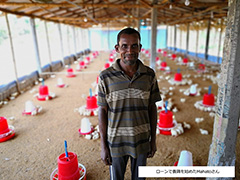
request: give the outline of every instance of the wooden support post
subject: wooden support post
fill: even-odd
[[[168,46],[168,35],[169,33],[168,28],[168,24],[166,27],[166,49]]]
[[[88,47],[91,51],[91,34],[89,28],[87,30],[88,37],[87,35],[88,39],[88,46],[87,49]]]
[[[69,33],[70,33],[69,30],[69,25],[67,25],[67,36],[66,34],[67,38],[67,42],[68,50],[68,55],[70,55],[71,51],[70,50],[70,46]]]
[[[86,48],[86,43],[87,45],[86,38],[85,29],[81,29],[82,31],[82,38],[83,36],[82,40],[83,50],[87,49]]]
[[[175,24],[174,27],[174,51],[176,51],[176,47],[177,35],[177,28]]]
[[[110,43],[110,31],[109,22],[108,25],[107,38],[108,46],[108,50],[111,50]]]
[[[136,14],[138,15],[135,15],[139,18],[135,21],[137,21],[137,29],[140,34],[140,25],[141,27],[139,16],[140,18],[140,12],[138,7],[136,10]],[[137,0],[137,4],[139,4],[139,0]]]
[[[217,105],[214,123],[213,135],[212,142],[209,153],[208,166],[234,166],[236,158],[235,151],[236,144],[237,138],[238,127],[238,123],[240,111],[240,78],[239,74],[240,70],[240,29],[240,0],[230,0],[229,3],[227,26],[225,36],[224,46],[223,53],[223,60],[221,66],[221,79],[218,83],[219,86],[218,91],[218,96]],[[223,179],[221,178],[206,178],[209,179]],[[223,178],[226,179],[233,179],[231,178]]]
[[[40,76],[41,72],[42,74],[41,64],[38,45],[37,39],[37,35],[35,25],[35,20],[34,18],[30,18],[30,21],[32,32],[34,44],[35,53],[37,64],[37,68]]]
[[[151,55],[150,62],[150,66],[153,70],[157,70],[155,69],[156,61],[156,49],[157,51],[156,47],[157,33],[157,8],[152,8],[151,19],[152,20],[151,25],[151,47],[150,51]],[[155,1],[157,0],[153,0],[153,4],[155,4]]]
[[[86,45],[86,37],[84,29],[81,29],[82,41],[82,46],[84,51],[86,48],[85,49]]]
[[[80,52],[79,51],[79,44],[78,46],[79,40],[79,34],[78,27],[75,27],[75,32],[76,38],[75,36],[76,42],[76,53]]]
[[[140,20],[137,20],[137,30],[140,34],[141,28],[140,30],[141,23],[140,25]]]
[[[62,61],[64,67],[65,65],[64,58],[64,54],[63,41],[61,28],[61,24],[59,23],[58,23],[58,27],[60,40],[61,49],[62,57]]]
[[[219,34],[219,38],[218,49],[218,54],[217,63],[219,63],[220,57],[221,41],[222,37],[222,32],[223,26],[222,28],[223,22],[222,18],[221,20],[221,25]]]
[[[210,31],[211,20],[210,18],[208,22],[207,33],[206,41],[205,52],[205,60],[208,60],[208,51],[209,45]]]
[[[180,37],[179,41],[181,42],[179,42],[180,48],[180,53],[182,50],[182,30],[180,29],[179,28],[180,32]]]
[[[173,29],[173,28],[174,27],[170,26],[170,44],[172,48],[173,44],[173,31],[172,33]]]
[[[72,26],[73,34],[74,48],[75,55],[77,53],[76,42],[76,35],[75,28],[76,27]]]
[[[199,36],[199,29],[197,29],[196,36],[196,57],[198,57],[198,50]]]
[[[5,17],[7,26],[8,32],[10,43],[11,50],[13,63],[14,67],[14,71],[16,80],[16,85],[18,93],[20,93],[20,89],[19,85],[18,76],[16,64],[15,52],[14,51],[14,46],[13,44],[11,31],[8,18],[8,14],[5,14]]]
[[[50,65],[52,65],[52,61],[51,50],[49,38],[49,35],[47,26],[47,22],[45,21],[44,20],[45,29],[47,44],[48,48],[48,52]],[[52,67],[50,66],[51,67],[51,71],[52,71]]]
[[[82,29],[80,26],[79,31],[79,43],[80,49],[82,52],[84,48],[83,47],[83,41],[82,43],[83,39]]]
[[[189,22],[187,26],[187,30],[186,43],[186,54],[188,54],[189,50],[189,25],[190,27]]]

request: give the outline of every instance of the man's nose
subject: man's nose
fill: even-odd
[[[134,48],[132,46],[128,46],[127,48],[127,52],[131,52],[130,53],[134,51]]]

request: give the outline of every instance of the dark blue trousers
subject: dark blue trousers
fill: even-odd
[[[136,158],[132,158],[132,157],[127,155],[122,157],[112,158],[112,165],[108,168],[110,168],[110,180],[124,180],[124,175],[125,173],[128,160],[130,157],[131,163],[131,179],[134,180],[145,180],[145,178],[138,178],[138,166],[146,166],[147,158],[147,154],[141,154]]]

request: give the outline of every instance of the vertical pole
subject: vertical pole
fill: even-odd
[[[199,36],[199,29],[197,29],[196,34],[196,57],[198,57],[198,50]]]
[[[177,33],[177,28],[175,24],[174,27],[174,51],[176,51],[176,47]]]
[[[60,40],[61,50],[62,56],[62,60],[63,66],[65,66],[64,59],[64,54],[63,41],[62,34],[61,25],[59,22],[58,27]]]
[[[88,30],[84,29],[84,33],[85,41],[84,40],[85,45],[85,49],[89,48],[88,47],[88,41],[87,34],[88,36],[87,31]]]
[[[171,30],[170,35],[170,48],[171,46],[170,50],[172,48],[173,42],[173,31],[172,33],[173,29],[171,25],[170,28],[170,32]]]
[[[182,30],[180,28],[180,43],[179,41],[180,47],[180,53],[182,49]]]
[[[135,21],[137,21],[137,30],[140,34],[140,20],[139,19]]]
[[[78,30],[78,42],[77,40],[78,49],[79,53],[81,50],[81,40],[82,42],[81,35],[81,30],[79,26],[77,32]]]
[[[71,51],[70,50],[70,46],[69,33],[69,25],[67,25],[67,39],[68,51],[68,55],[70,55]]]
[[[84,29],[82,27],[81,31],[82,39],[82,44],[83,50],[87,49],[85,48],[86,44],[86,37]]]
[[[186,54],[188,54],[189,50],[189,28],[190,24],[188,22],[187,27],[187,31],[186,44]]]
[[[205,60],[208,60],[208,51],[209,45],[210,31],[211,20],[210,18],[208,22],[207,33],[206,41],[205,52]]]
[[[48,52],[50,65],[52,64],[51,48],[50,46],[49,35],[47,26],[47,22],[45,21],[44,20],[45,29],[47,44],[48,48]]]
[[[151,54],[150,63],[150,67],[154,70],[155,70],[156,60],[155,62],[156,56],[156,48],[157,32],[157,8],[152,8],[151,19],[152,19],[151,26],[151,48],[150,50]],[[155,4],[155,0],[153,0],[153,4]]]
[[[147,27],[148,37],[148,43],[147,47],[150,48],[152,48],[149,46],[151,46],[150,42],[151,44],[151,29],[148,29]]]
[[[136,10],[137,10],[137,18],[139,18],[135,21],[137,21],[137,29],[140,34],[140,24],[141,26],[140,22],[140,18],[139,20],[140,16],[140,12],[138,7]],[[137,0],[137,4],[139,4],[139,0]]]
[[[217,62],[218,64],[220,60],[220,56],[221,42],[222,36],[222,32],[223,26],[222,28],[223,21],[221,18],[221,25],[219,34],[219,38],[218,49],[218,55]]]
[[[87,29],[88,37],[88,48],[91,50],[92,49],[91,44],[91,34],[89,28]]]
[[[168,24],[166,27],[166,49],[168,46],[168,33],[169,35],[168,28]]]
[[[223,61],[221,65],[221,78],[218,84],[218,96],[216,112],[214,122],[214,127],[213,131],[212,142],[209,153],[208,166],[235,166],[236,157],[235,150],[237,139],[238,127],[238,123],[240,111],[240,78],[239,74],[240,70],[240,29],[240,0],[233,0],[228,2],[229,3],[227,24],[224,43],[223,56]],[[210,178],[213,179],[223,179],[221,178]],[[226,179],[233,179],[231,178],[223,178]]]
[[[172,26],[171,27],[171,37],[170,35],[171,39],[171,42],[172,48],[170,49],[174,50],[174,28],[176,27]]]
[[[79,31],[79,50],[82,51],[83,51],[83,47],[82,42],[83,41],[82,30],[80,27],[78,31]]]
[[[75,28],[76,27],[72,26],[73,34],[74,48],[75,55],[77,53],[76,42],[76,35]]]
[[[31,18],[30,19],[30,20],[32,31],[34,44],[35,48],[34,46],[36,58],[38,71],[40,75],[42,73],[41,64],[40,60],[39,51],[37,39],[37,35],[35,25],[35,19]]]
[[[9,37],[11,50],[13,63],[14,67],[14,71],[16,80],[16,85],[18,93],[20,93],[19,83],[18,79],[18,75],[17,71],[16,62],[15,54],[13,44],[11,31],[9,21],[8,16],[6,13],[5,16],[8,32],[8,35]]]
[[[110,49],[110,31],[109,22],[108,24],[108,28],[107,35],[108,49],[109,51]]]
[[[84,39],[83,37],[84,42],[83,40],[84,50],[88,49],[87,48],[87,39],[86,35],[87,37],[86,33],[86,29],[83,29],[83,35]]]
[[[79,36],[78,27],[75,27],[75,32],[76,36],[75,40],[76,38],[76,53],[78,53],[79,48],[78,44],[79,40]]]

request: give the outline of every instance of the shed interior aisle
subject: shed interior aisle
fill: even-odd
[[[0,108],[0,114],[8,119],[8,124],[14,126],[17,135],[12,139],[0,144],[0,179],[6,180],[11,179],[49,179],[51,173],[57,166],[57,157],[64,152],[64,140],[68,141],[68,150],[77,154],[79,163],[83,164],[86,168],[87,172],[87,179],[91,180],[104,179],[109,179],[108,167],[104,165],[100,158],[100,139],[93,140],[89,140],[79,135],[78,130],[81,124],[81,119],[85,117],[74,111],[74,109],[86,104],[86,98],[89,94],[89,89],[96,80],[99,72],[104,68],[104,65],[109,57],[109,52],[100,52],[98,57],[94,59],[86,69],[84,69],[73,78],[66,78],[66,69],[56,73],[54,77],[48,78],[45,82],[51,92],[56,93],[56,98],[48,101],[39,101],[33,96],[38,90],[39,84],[35,86]],[[174,114],[178,123],[186,122],[191,125],[190,129],[184,129],[184,133],[176,137],[157,134],[157,146],[158,150],[154,157],[148,160],[148,166],[172,166],[177,161],[182,150],[187,150],[193,153],[193,165],[200,166],[206,166],[208,161],[209,147],[212,141],[213,125],[214,118],[209,116],[209,112],[204,112],[199,110],[194,107],[194,103],[202,99],[204,93],[207,93],[207,87],[212,86],[212,93],[217,97],[217,84],[206,76],[211,74],[215,77],[219,71],[219,65],[211,64],[206,64],[211,73],[201,74],[185,66],[177,65],[176,61],[166,58],[166,61],[171,68],[172,74],[166,74],[162,71],[158,70],[156,71],[161,92],[168,90],[171,86],[173,95],[166,94],[166,100],[172,97],[173,106],[179,110]],[[183,75],[191,74],[190,80],[202,88],[200,96],[191,97],[184,94],[178,90],[189,88],[189,85],[178,86],[170,85],[165,77],[172,78],[177,71],[180,67]],[[26,100],[32,100],[34,104],[42,106],[44,110],[35,116],[28,116],[22,115]],[[240,170],[239,166],[240,158],[240,145],[238,141],[236,148],[236,179],[240,177]],[[60,76],[68,86],[67,88],[56,88],[57,80]],[[90,116],[90,121],[94,127],[98,125],[98,120],[96,116]],[[141,57],[145,64],[149,64],[149,58],[142,52]],[[205,120],[199,124],[195,122],[195,117],[201,117]],[[200,128],[207,130],[209,134],[205,135],[200,133]],[[126,175],[126,179],[130,179],[130,173],[128,169]],[[77,65],[72,63],[71,67],[75,70]],[[182,97],[187,101],[181,102]],[[162,54],[157,55],[162,59]],[[195,61],[195,64],[200,63]]]

